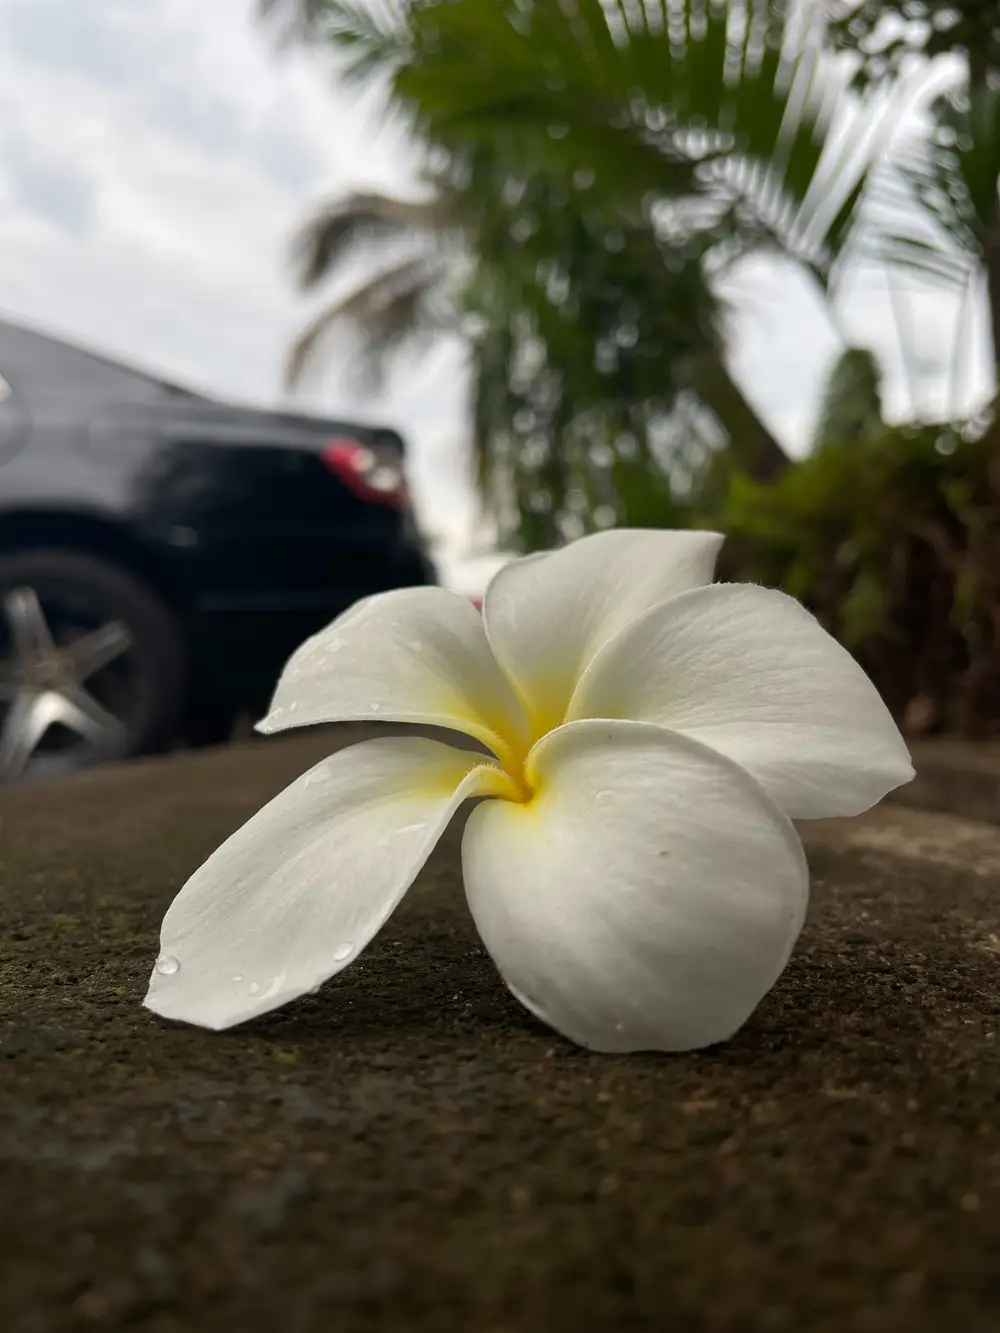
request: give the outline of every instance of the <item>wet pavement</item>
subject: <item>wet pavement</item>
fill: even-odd
[[[162,914],[179,885],[217,843],[274,792],[331,747],[317,735],[133,765],[51,787],[0,794],[0,1327],[7,1333],[89,1330],[462,1333],[624,1333],[996,1330],[1000,1318],[1000,828],[896,808],[808,831],[814,888],[809,922],[789,971],[743,1032],[724,1048],[690,1056],[607,1058],[573,1049],[532,1019],[507,994],[471,927],[459,885],[456,830],[446,839],[407,900],[360,962],[313,997],[221,1036],[167,1024],[140,1008]]]

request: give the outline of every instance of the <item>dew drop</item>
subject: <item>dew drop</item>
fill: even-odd
[[[243,980],[243,974],[235,974],[232,978],[233,982],[238,983]]]
[[[597,792],[595,799],[596,804],[601,805],[606,805],[610,803],[613,798],[613,793],[609,790],[605,789]]]
[[[261,984],[258,982],[254,982],[250,984],[248,989],[251,996],[255,996],[259,994],[261,990]]]
[[[372,702],[369,707],[371,712],[378,712],[381,708],[381,704],[378,702]]]
[[[292,701],[289,705],[289,711],[294,712],[298,710],[299,705],[297,701]]]
[[[333,957],[335,961],[345,961],[354,951],[354,945],[346,942],[341,944],[334,950]]]
[[[162,955],[156,960],[155,967],[156,972],[162,975],[168,976],[176,974],[180,969],[180,965],[179,961],[176,957],[169,955]]]

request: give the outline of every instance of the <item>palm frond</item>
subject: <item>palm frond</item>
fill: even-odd
[[[417,347],[452,327],[450,308],[439,296],[446,273],[439,258],[418,257],[381,272],[321,312],[304,330],[290,350],[284,379],[290,388],[296,386],[337,332],[349,339],[348,364],[353,377],[362,387],[374,389],[382,384],[392,357],[404,346]]]
[[[896,77],[917,54],[927,58],[958,53],[967,56],[974,83],[985,83],[989,71],[1000,69],[1000,10],[994,0],[826,0],[831,38],[836,47],[861,57],[857,72],[858,85],[881,84]]]
[[[342,57],[338,72],[346,82],[361,85],[372,79],[389,75],[410,54],[410,17],[420,0],[259,0],[263,15],[280,21],[283,15],[285,36],[335,44]]]
[[[393,96],[408,109],[422,136],[461,152],[485,146],[525,172],[591,173],[604,195],[640,212],[648,201],[687,194],[738,202],[745,225],[822,268],[843,251],[878,143],[878,135],[854,136],[847,149],[834,131],[848,73],[824,53],[820,19],[787,23],[781,5],[733,0],[665,0],[660,4],[611,6],[596,0],[528,7],[516,12],[475,0],[427,0],[412,13],[413,54],[393,76]]]
[[[1000,91],[984,87],[963,90],[961,97],[937,97],[927,109],[935,118],[930,136],[912,137],[896,151],[886,170],[877,175],[870,192],[868,225],[862,229],[858,253],[884,265],[909,271],[957,293],[964,290],[1000,217]]]
[[[444,244],[459,228],[460,222],[454,201],[440,193],[424,201],[402,199],[387,195],[356,193],[331,200],[319,206],[300,228],[293,241],[293,260],[300,285],[307,289],[328,278],[350,259],[387,245],[414,245],[435,248]]]
[[[286,38],[334,43],[344,57],[339,72],[346,81],[361,84],[372,78],[389,74],[410,51],[409,32],[409,17],[418,0],[257,0],[263,18],[282,22]]]
[[[945,119],[946,129],[954,135],[954,155],[958,174],[964,187],[970,213],[970,222],[981,237],[995,225],[1000,209],[998,202],[998,185],[1000,181],[1000,86],[981,85],[970,88],[966,104],[951,108]]]

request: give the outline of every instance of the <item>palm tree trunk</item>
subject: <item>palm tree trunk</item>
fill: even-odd
[[[1000,381],[1000,217],[996,217],[984,238],[983,255],[986,272],[992,338],[993,342],[993,359]]]
[[[1000,202],[994,189],[992,215],[988,217],[980,239],[983,250],[983,261],[986,273],[992,343],[993,363],[997,373],[998,388],[1000,385]],[[973,93],[987,89],[990,77],[992,19],[987,19],[982,42],[971,42],[968,52],[970,89]]]
[[[705,403],[713,410],[729,437],[729,451],[733,462],[752,479],[765,482],[774,480],[788,467],[789,459],[783,448],[764,423],[731,376],[719,352],[711,352],[699,356],[691,365],[691,385]]]

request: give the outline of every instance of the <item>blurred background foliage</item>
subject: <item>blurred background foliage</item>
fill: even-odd
[[[778,584],[810,605],[868,668],[896,715],[913,731],[1000,732],[1000,436],[989,412],[978,421],[884,423],[880,368],[867,348],[846,346],[829,376],[808,458],[792,463],[730,373],[721,278],[746,255],[775,253],[796,264],[832,313],[845,272],[862,260],[946,290],[959,305],[953,364],[965,357],[973,305],[986,291],[994,349],[1000,343],[1000,6],[989,0],[459,0],[261,0],[271,20],[336,52],[342,76],[381,95],[385,115],[403,122],[422,155],[423,191],[410,200],[360,193],[325,201],[304,225],[295,245],[299,277],[307,289],[348,276],[355,284],[304,331],[289,359],[291,381],[309,372],[345,334],[374,386],[397,357],[417,354],[447,332],[468,349],[477,480],[504,546],[535,550],[604,526],[710,524],[729,534],[728,574]]]
[[[866,668],[892,711],[911,735],[950,730],[979,738],[1000,732],[1000,441],[995,425],[973,439],[939,426],[886,430],[879,439],[827,444],[789,470],[771,487],[734,477],[724,501],[705,518],[727,534],[723,574],[780,587],[805,603]]]

